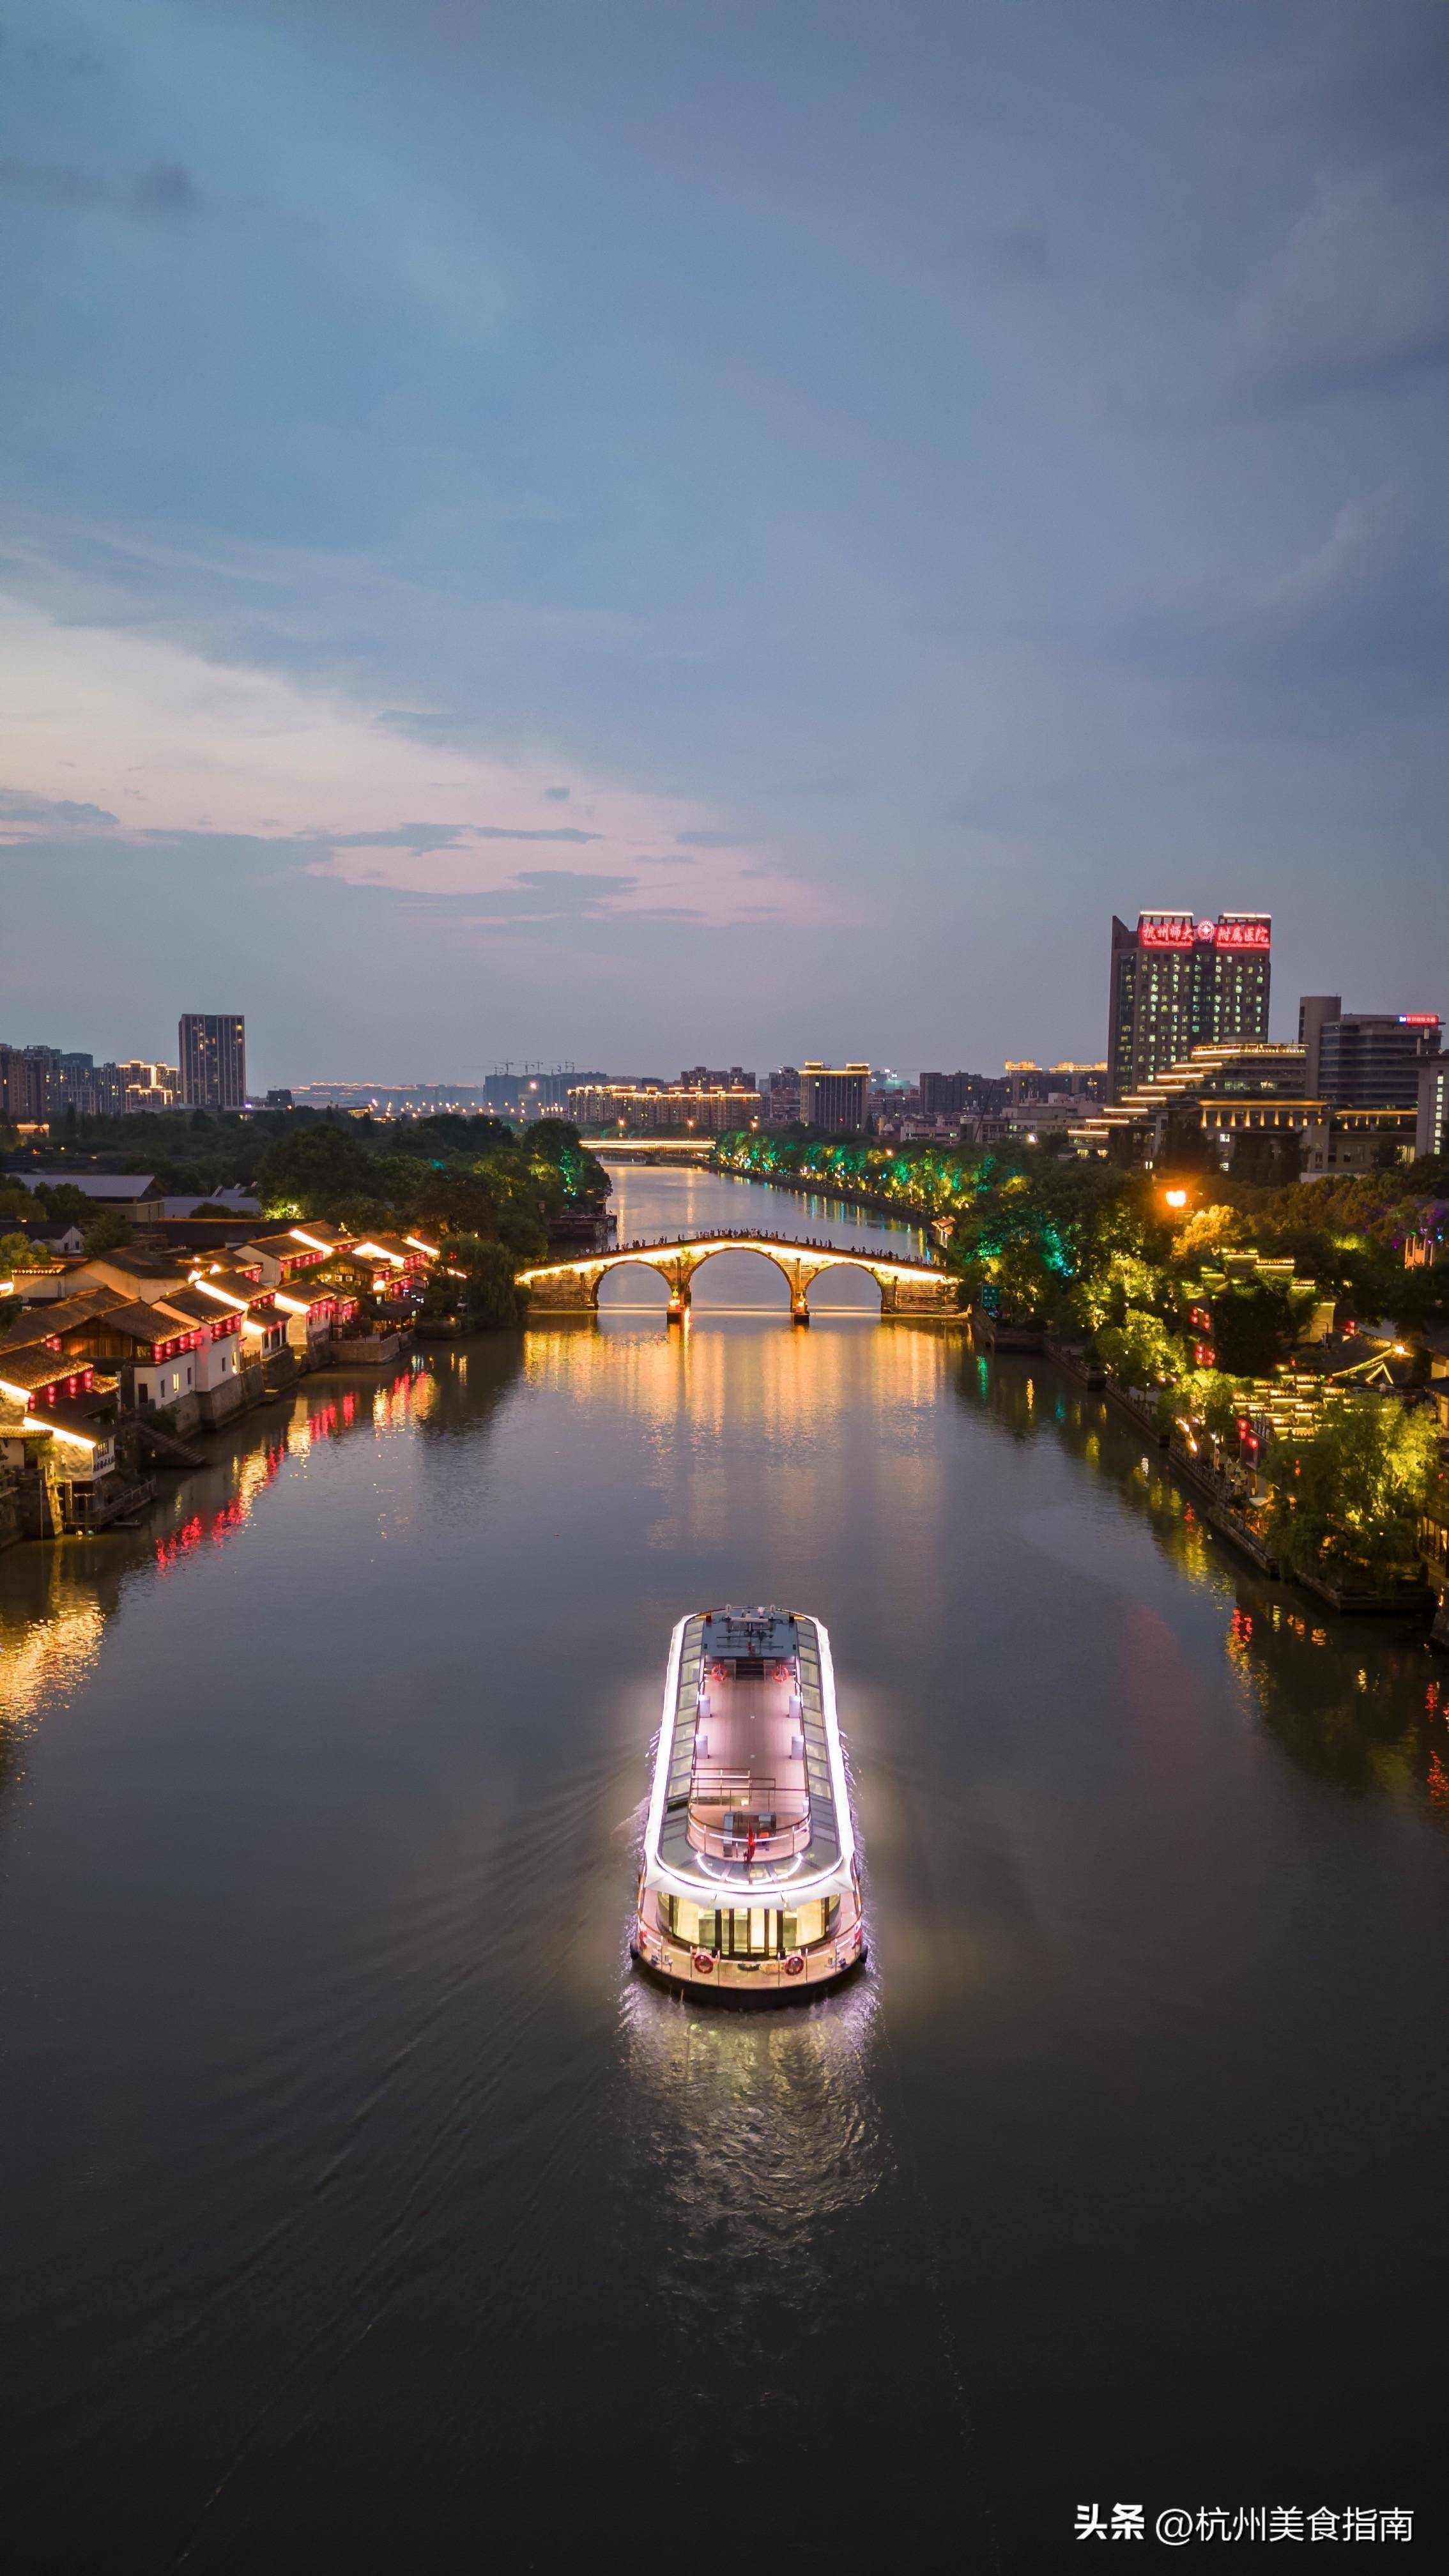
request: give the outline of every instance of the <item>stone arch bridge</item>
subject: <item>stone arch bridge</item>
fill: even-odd
[[[760,1254],[780,1269],[789,1287],[792,1321],[809,1325],[808,1291],[813,1281],[831,1269],[845,1268],[868,1273],[880,1287],[882,1314],[945,1318],[960,1316],[955,1277],[916,1258],[876,1252],[857,1252],[818,1242],[751,1232],[728,1232],[678,1240],[632,1243],[609,1252],[525,1269],[517,1274],[519,1284],[528,1288],[533,1312],[589,1312],[598,1308],[600,1282],[611,1271],[633,1264],[654,1270],[669,1287],[669,1320],[680,1320],[690,1306],[692,1278],[705,1261],[722,1252],[747,1251]]]

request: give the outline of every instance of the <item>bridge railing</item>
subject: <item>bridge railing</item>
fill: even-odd
[[[930,1253],[901,1253],[869,1247],[845,1246],[822,1239],[779,1234],[761,1229],[719,1228],[674,1237],[631,1239],[592,1257],[602,1264],[638,1253],[684,1251],[706,1244],[733,1244],[745,1249],[764,1243],[797,1253],[819,1253],[871,1267],[899,1267],[930,1270],[944,1277],[950,1274]],[[537,1268],[572,1267],[569,1263],[533,1265]]]

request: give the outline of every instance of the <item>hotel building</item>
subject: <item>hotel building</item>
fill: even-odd
[[[1112,921],[1108,1061],[1112,1098],[1119,1099],[1202,1046],[1268,1040],[1271,951],[1271,916],[1221,911],[1215,920],[1180,911],[1141,912],[1135,931],[1115,916]]]

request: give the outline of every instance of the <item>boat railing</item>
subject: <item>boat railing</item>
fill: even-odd
[[[750,1770],[696,1767],[691,1784],[686,1831],[692,1847],[713,1857],[747,1861],[784,1857],[805,1850],[811,1837],[809,1792],[793,1789],[780,1793],[774,1776],[753,1774]]]

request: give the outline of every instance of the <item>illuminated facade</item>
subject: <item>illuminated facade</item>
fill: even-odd
[[[1213,920],[1182,911],[1141,912],[1135,931],[1115,916],[1112,921],[1108,1048],[1108,1068],[1112,1099],[1119,1099],[1201,1046],[1264,1042],[1268,1036],[1271,956],[1271,918],[1267,914],[1222,912]]]
[[[1415,1153],[1417,1157],[1443,1158],[1449,1155],[1449,1057],[1434,1056],[1420,1067],[1416,1113]]]
[[[1130,1167],[1170,1165],[1175,1156],[1204,1157],[1246,1177],[1280,1181],[1367,1172],[1387,1159],[1407,1161],[1414,1151],[1416,1111],[1411,1107],[1334,1107],[1309,1089],[1305,1048],[1265,1042],[1200,1047],[1069,1131],[1081,1153],[1106,1155]]]
[[[246,1091],[244,1019],[243,1015],[186,1013],[179,1021],[179,1068],[182,1105],[217,1110],[238,1110],[245,1105]]]

